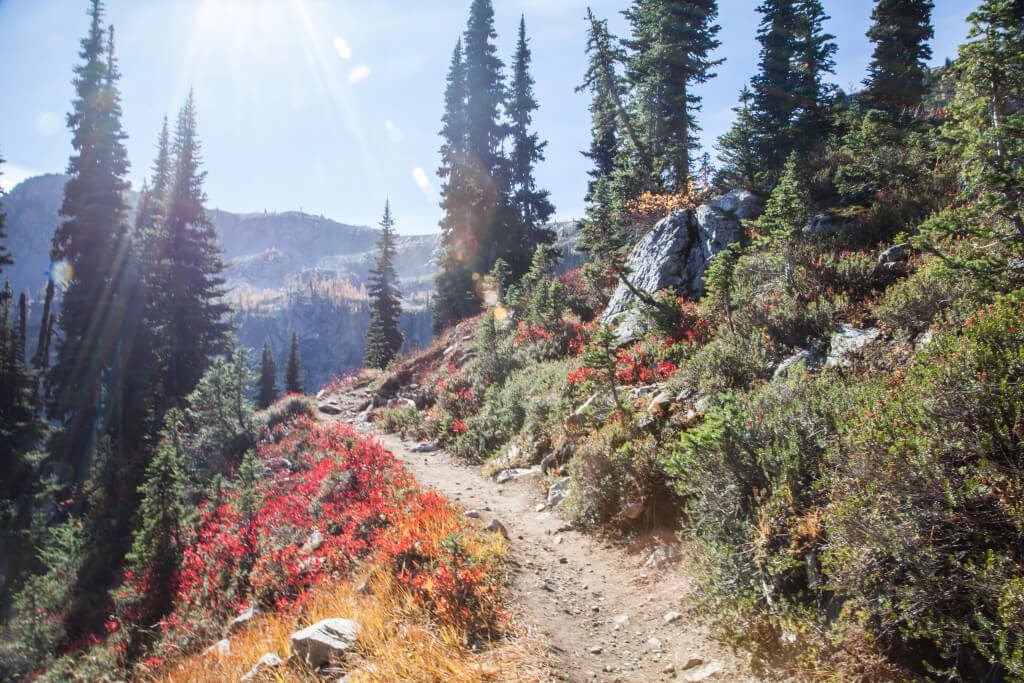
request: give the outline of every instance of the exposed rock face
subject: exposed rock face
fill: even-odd
[[[552,508],[556,507],[564,501],[568,494],[570,479],[569,477],[564,477],[554,482],[549,489],[547,500],[547,505]]]
[[[314,668],[342,660],[345,652],[357,639],[360,628],[359,623],[349,619],[334,618],[321,621],[291,635],[292,652],[299,660]]]
[[[825,353],[820,343],[815,343],[808,348],[800,350],[784,360],[778,365],[773,375],[773,380],[777,380],[785,376],[791,368],[802,362],[808,370],[815,370],[820,368],[825,361]]]
[[[729,245],[739,240],[743,233],[742,220],[756,218],[763,208],[763,201],[751,193],[741,190],[735,190],[722,197],[693,211],[683,210],[675,212],[658,223],[646,237],[635,246],[627,262],[631,282],[640,290],[651,293],[667,288],[673,288],[680,294],[696,298],[704,293],[704,274],[712,258]],[[636,301],[636,296],[623,284],[619,284],[601,318],[604,323],[618,322],[620,338],[624,341],[632,338],[638,332],[636,320],[627,313]]]

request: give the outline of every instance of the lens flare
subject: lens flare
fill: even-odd
[[[73,277],[73,266],[67,261],[63,260],[51,263],[50,270],[50,279],[57,287],[66,288],[70,283]]]

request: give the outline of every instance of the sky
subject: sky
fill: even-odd
[[[238,212],[301,210],[351,224],[376,225],[389,197],[400,234],[436,233],[439,219],[437,169],[444,82],[454,44],[464,29],[470,0],[106,0],[106,20],[115,26],[131,181],[136,190],[151,167],[162,117],[173,118],[191,87],[196,101],[209,207]],[[27,176],[65,170],[70,152],[70,135],[64,123],[73,95],[71,80],[81,38],[88,28],[87,0],[0,0],[0,154],[6,159],[0,184],[6,190]],[[539,108],[534,127],[547,142],[547,159],[536,169],[537,183],[551,191],[557,218],[567,220],[582,216],[588,161],[579,153],[589,146],[588,95],[574,92],[585,70],[586,8],[588,4],[619,35],[625,35],[624,0],[494,0],[499,52],[510,65],[520,15],[526,17]],[[726,58],[716,77],[698,90],[704,101],[699,119],[706,149],[730,126],[738,92],[757,70],[756,0],[720,0],[719,58]],[[865,36],[873,3],[869,0],[823,0],[832,17],[825,26],[838,42],[836,83],[849,91],[863,80],[872,49]],[[954,55],[967,33],[966,16],[977,3],[969,0],[935,0],[934,64]]]

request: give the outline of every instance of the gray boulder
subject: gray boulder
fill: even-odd
[[[527,479],[535,477],[539,478],[541,474],[541,467],[538,465],[530,468],[515,468],[503,470],[496,475],[495,480],[497,484],[503,484],[510,481]]]
[[[819,369],[825,361],[825,354],[820,345],[816,344],[808,348],[800,350],[784,360],[777,367],[773,376],[773,381],[781,378],[785,376],[791,368],[802,362],[803,362],[806,369],[811,370]]]
[[[275,653],[265,653],[258,661],[248,673],[241,677],[240,681],[245,682],[257,680],[262,677],[271,670],[284,665],[284,661]]]
[[[570,479],[569,477],[564,477],[554,482],[549,488],[547,500],[547,506],[551,508],[556,507],[564,501],[568,494]]]
[[[844,324],[832,335],[828,356],[825,364],[827,368],[838,367],[849,367],[851,363],[848,356],[862,349],[876,339],[881,332],[875,327],[862,329],[849,324]]]
[[[743,235],[743,220],[755,218],[763,208],[762,200],[748,191],[734,190],[726,195],[693,211],[687,210],[676,211],[656,224],[650,233],[635,246],[626,264],[630,281],[637,289],[650,293],[673,287],[679,294],[697,298],[704,293],[704,274],[712,258]],[[632,310],[637,299],[628,286],[620,283],[602,315],[602,323],[618,323],[621,341],[629,341],[641,332],[639,321]]]
[[[294,633],[290,637],[293,655],[311,667],[317,667],[342,660],[347,649],[355,643],[360,629],[359,623],[351,619],[331,618],[322,621]]]
[[[826,214],[821,214],[811,217],[801,231],[806,235],[831,235],[843,232],[853,227],[856,222]]]

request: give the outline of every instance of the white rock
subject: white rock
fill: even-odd
[[[228,625],[228,634],[233,634],[245,627],[250,621],[263,611],[258,605],[250,605],[245,611],[235,617]]]
[[[561,504],[567,496],[569,487],[570,477],[563,477],[552,484],[549,489],[546,503],[549,508],[554,508]]]
[[[674,611],[669,611],[663,616],[663,620],[665,624],[670,624],[676,622],[683,616],[679,613]]]
[[[863,348],[879,337],[880,332],[876,327],[861,329],[849,324],[843,324],[832,336],[827,360],[825,365],[829,368],[836,367],[848,367],[852,364],[847,357]]]

